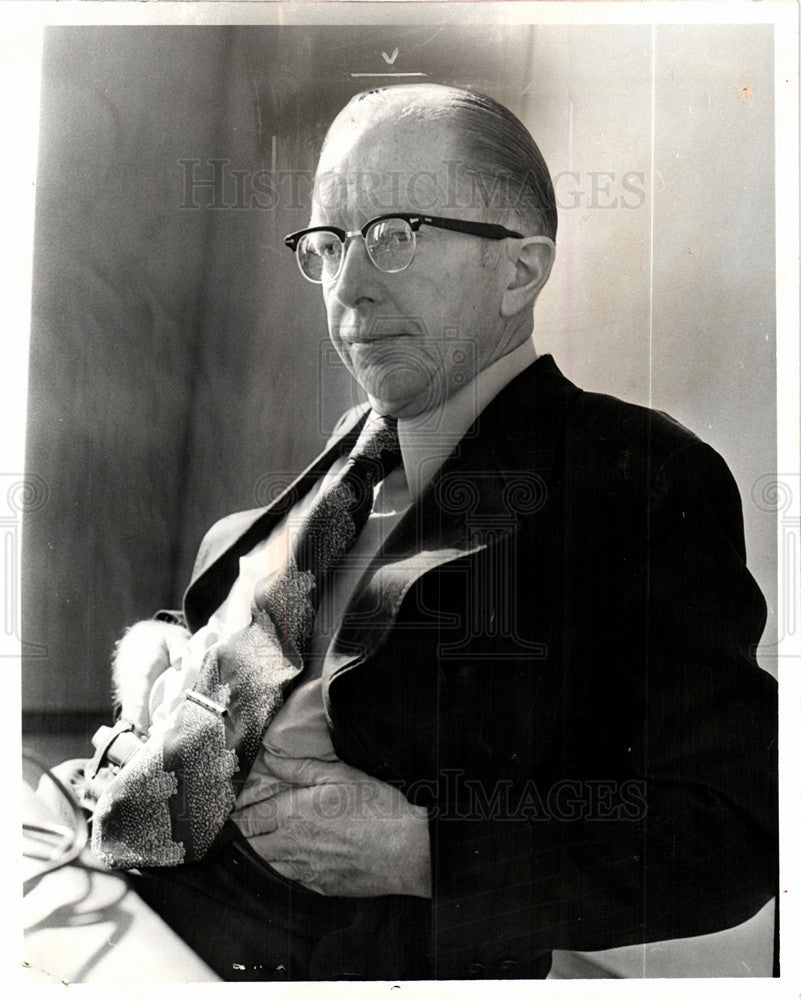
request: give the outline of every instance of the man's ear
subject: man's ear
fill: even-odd
[[[515,264],[515,273],[513,279],[504,291],[501,306],[501,316],[510,317],[533,305],[539,293],[547,281],[555,258],[555,243],[547,236],[533,236],[518,240],[509,240],[507,246],[507,257]]]

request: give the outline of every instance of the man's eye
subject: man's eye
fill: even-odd
[[[338,239],[332,236],[319,235],[312,241],[310,241],[310,249],[319,256],[329,258],[335,256],[338,252],[340,244]]]

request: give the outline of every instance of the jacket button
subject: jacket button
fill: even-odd
[[[485,972],[485,967],[482,963],[474,962],[469,964],[468,971],[469,976],[477,978],[483,976]]]
[[[516,959],[508,958],[501,961],[499,967],[501,972],[505,973],[509,973],[518,967],[518,963]]]

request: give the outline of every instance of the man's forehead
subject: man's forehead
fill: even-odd
[[[398,122],[382,121],[330,135],[319,164],[315,180],[313,216],[330,220],[336,213],[355,214],[364,220],[393,211],[433,213],[453,200],[465,166],[459,159],[459,136],[443,122],[426,123],[413,119]]]

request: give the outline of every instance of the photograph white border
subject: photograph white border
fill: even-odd
[[[800,524],[799,410],[798,189],[798,7],[794,0],[673,0],[669,2],[504,2],[395,3],[390,0],[291,3],[267,0],[186,2],[0,0],[0,102],[6,151],[2,159],[5,230],[0,271],[0,299],[4,309],[2,418],[6,432],[0,436],[0,472],[15,475],[23,471],[40,75],[43,28],[47,25],[88,24],[379,24],[474,23],[609,24],[771,23],[775,25],[777,412],[777,478],[792,498],[783,518]],[[801,987],[799,836],[801,829],[801,718],[798,543],[795,533],[795,565],[787,565],[782,545],[779,549],[779,648],[782,860],[781,869],[781,978],[774,980],[621,980],[505,982],[503,996],[626,997],[798,997]],[[2,843],[2,906],[3,980],[12,996],[49,996],[48,987],[30,987],[21,968],[22,944],[18,902],[20,895],[17,757],[21,734],[18,666],[14,667],[16,636],[3,636],[3,661],[7,666],[5,735],[10,768]],[[169,996],[216,996],[235,988],[239,996],[286,996],[373,996],[394,992],[393,984],[355,983],[264,986],[256,983],[233,986],[222,984],[169,984]],[[403,996],[483,997],[494,988],[488,982],[403,984]],[[19,622],[19,548],[14,564],[5,564],[6,601],[12,601]],[[143,984],[117,984],[115,1000],[142,996]],[[108,988],[82,985],[81,996],[108,996]],[[163,992],[155,986],[147,990],[152,996]]]

